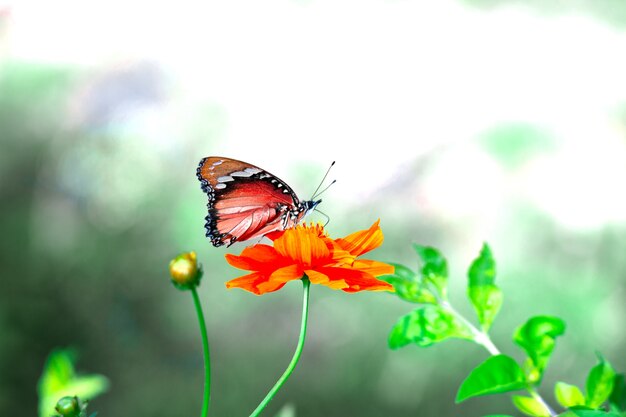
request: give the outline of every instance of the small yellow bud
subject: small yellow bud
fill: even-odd
[[[198,286],[202,275],[202,271],[200,266],[197,262],[196,252],[183,253],[174,258],[169,265],[169,269],[172,281],[175,286],[180,289],[189,289]]]

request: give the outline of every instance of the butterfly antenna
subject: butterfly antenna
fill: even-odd
[[[337,180],[333,180],[333,181],[320,191],[311,198],[311,200],[313,200],[318,197],[318,196],[322,194],[331,186],[335,183],[337,182]]]
[[[314,192],[311,198],[311,200],[313,200],[320,194],[325,191],[328,187],[321,191],[323,192],[318,193],[319,190],[323,184],[329,173],[332,167],[334,166],[335,162],[334,160],[329,167],[326,172],[315,191]]]
[[[316,208],[313,210],[319,213],[326,218],[326,221],[323,227],[326,227],[330,221],[330,217],[328,215],[321,211]]]

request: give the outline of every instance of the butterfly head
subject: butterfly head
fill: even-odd
[[[319,205],[322,201],[321,199],[316,201],[311,200],[307,201],[303,201],[302,200],[300,209],[303,213],[303,216],[307,214],[311,211],[315,209],[317,205]]]
[[[305,216],[306,216],[312,211],[320,204],[322,200],[312,200],[302,201],[298,204],[295,215],[296,215],[296,224],[303,220]]]

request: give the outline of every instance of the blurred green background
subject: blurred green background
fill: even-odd
[[[36,415],[36,384],[47,354],[55,347],[75,347],[80,353],[78,371],[107,375],[112,387],[89,407],[103,416],[152,416],[195,415],[200,409],[203,377],[201,346],[190,295],[172,289],[166,263],[180,251],[196,250],[206,272],[200,291],[208,322],[213,362],[212,416],[243,416],[252,411],[286,366],[294,349],[299,328],[300,284],[261,297],[224,287],[224,282],[242,274],[226,265],[224,253],[240,253],[243,245],[214,249],[204,235],[205,198],[194,175],[197,162],[207,155],[229,156],[259,165],[290,183],[302,199],[310,196],[331,160],[338,161],[330,176],[339,181],[325,193],[321,209],[332,218],[328,228],[334,237],[367,227],[380,217],[386,243],[370,257],[416,266],[411,242],[437,246],[449,259],[453,302],[471,317],[472,312],[464,297],[467,266],[487,240],[498,262],[498,281],[506,300],[492,331],[496,345],[521,360],[510,339],[513,328],[537,313],[561,316],[569,325],[546,374],[545,387],[559,380],[582,385],[598,349],[620,370],[626,370],[626,82],[626,3],[620,0],[554,2],[532,1],[250,1],[205,3],[91,2],[0,2],[0,415]],[[312,288],[308,341],[296,372],[270,406],[267,416],[291,402],[299,416],[476,416],[513,410],[505,396],[480,398],[456,406],[453,400],[459,383],[486,354],[479,347],[457,340],[427,349],[412,347],[390,352],[386,340],[392,325],[413,307],[383,293],[347,294],[316,286]]]

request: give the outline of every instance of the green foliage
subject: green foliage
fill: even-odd
[[[586,395],[584,395],[578,387],[562,382],[558,382],[555,387],[555,396],[560,405],[570,409],[570,416],[601,416],[612,415],[619,416],[623,414],[625,410],[626,400],[626,390],[624,386],[624,378],[623,374],[616,374],[611,365],[602,355],[598,354],[599,363],[591,369],[586,381]],[[611,412],[608,413],[602,410],[597,410],[608,400]]]
[[[532,375],[531,382],[540,382],[542,376],[551,354],[555,346],[555,338],[565,333],[565,323],[560,319],[556,317],[546,316],[537,316],[530,319],[524,324],[517,328],[513,337],[514,342],[526,352],[531,361],[531,369],[527,370],[527,375]]]
[[[452,313],[439,306],[433,305],[427,305],[412,312],[400,319],[393,328],[389,337],[389,345],[392,349],[396,349],[412,343],[425,347],[444,340],[450,338],[472,339],[473,335],[470,329]]]
[[[612,392],[616,374],[610,363],[603,358],[599,353],[598,355],[599,363],[591,369],[586,382],[586,406],[593,408],[597,408],[604,403],[608,399]]]
[[[558,382],[555,386],[555,397],[560,405],[566,408],[577,406],[585,404],[585,399],[583,394],[579,388],[573,385],[568,384],[563,382]]]
[[[447,261],[437,249],[430,247],[414,244],[413,247],[415,251],[418,255],[421,261],[421,266],[420,270],[423,280],[432,284],[436,289],[443,300],[447,299],[447,292],[448,272]]]
[[[495,261],[489,246],[485,243],[482,248],[480,255],[472,263],[468,272],[468,296],[476,312],[483,331],[487,332],[491,326],[501,307],[503,299],[501,290],[495,284]]]
[[[424,304],[433,304],[437,301],[435,296],[427,287],[419,275],[414,272],[410,269],[400,264],[392,264],[395,268],[394,274],[381,277],[383,279],[394,286],[396,295],[408,302]]]
[[[497,355],[491,357],[475,368],[463,382],[460,387],[457,394],[456,401],[458,403],[470,398],[478,396],[501,393],[519,390],[526,388],[526,382],[524,374],[520,366],[511,357],[504,355]]]
[[[105,392],[108,388],[108,381],[104,376],[96,374],[77,376],[74,369],[75,357],[73,351],[65,349],[56,349],[50,353],[48,357],[38,384],[39,404],[39,417],[48,417],[54,412],[56,403],[63,397],[77,397],[83,400],[89,400]]]
[[[543,403],[532,397],[514,395],[512,398],[513,404],[523,413],[530,416],[541,417],[550,417],[550,412]]]
[[[612,411],[626,413],[626,383],[624,374],[616,374],[613,385],[613,389],[609,398],[610,407]]]
[[[395,268],[394,274],[382,278],[394,286],[396,295],[405,301],[427,305],[417,309],[398,320],[391,332],[389,338],[389,346],[394,349],[414,343],[419,346],[426,347],[449,338],[458,338],[472,340],[476,338],[475,332],[467,322],[462,319],[447,303],[447,288],[448,272],[447,261],[437,249],[425,246],[412,245],[420,260],[420,268],[418,273],[403,265],[393,264]]]
[[[413,343],[425,347],[450,338],[459,338],[471,340],[487,349],[492,356],[472,370],[459,388],[456,398],[457,404],[473,397],[523,390],[527,390],[531,396],[512,395],[513,405],[524,414],[536,417],[548,417],[557,415],[541,397],[537,390],[556,344],[556,339],[565,333],[566,325],[561,318],[550,316],[534,316],[514,330],[513,341],[524,350],[527,356],[522,367],[509,356],[500,353],[489,337],[488,332],[502,305],[502,291],[495,285],[496,263],[489,246],[484,244],[479,255],[472,263],[468,270],[468,297],[476,312],[481,329],[479,330],[457,312],[448,301],[446,292],[448,276],[447,262],[440,252],[435,248],[413,245],[422,263],[419,274],[402,265],[395,265],[395,273],[384,278],[396,288],[396,294],[403,300],[424,305],[401,318],[392,329],[389,338],[389,346],[394,349]],[[586,396],[578,387],[559,381],[554,389],[557,402],[567,410],[560,416],[575,417],[594,417],[599,416],[626,417],[626,386],[623,374],[617,375],[608,361],[598,354],[599,363],[590,370],[586,385]],[[608,401],[611,412],[597,409]],[[491,417],[510,417],[505,415],[492,415]]]
[[[490,248],[485,242],[479,255],[472,263],[468,271],[469,282],[469,286],[493,285],[495,282],[496,269],[495,271],[495,262]]]
[[[584,407],[573,407],[569,409],[571,413],[564,413],[569,416],[578,417],[622,417],[618,414],[613,412],[608,412],[600,410],[595,410]]]
[[[495,262],[488,245],[484,244],[480,254],[473,262],[468,272],[468,295],[477,313],[482,330],[482,334],[464,319],[452,308],[447,300],[447,290],[448,270],[447,261],[437,249],[430,247],[417,245],[413,246],[420,259],[420,269],[418,273],[400,264],[394,264],[395,270],[393,275],[388,275],[382,278],[394,286],[396,295],[402,299],[409,302],[429,305],[418,309],[401,318],[393,328],[389,338],[389,346],[395,349],[413,343],[425,347],[452,337],[473,340],[479,344],[485,344],[488,340],[486,333],[493,322],[502,304],[502,295],[500,289],[495,286]]]

